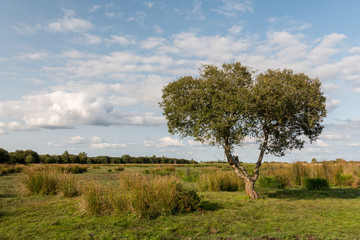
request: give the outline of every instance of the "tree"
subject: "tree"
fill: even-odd
[[[254,190],[254,185],[259,176],[259,170],[265,153],[277,156],[284,156],[287,150],[300,149],[304,147],[304,136],[308,137],[311,142],[317,139],[323,128],[321,122],[326,115],[325,98],[320,88],[321,84],[318,79],[312,79],[303,74],[295,74],[290,70],[270,70],[259,75],[253,81],[253,74],[248,67],[244,66],[238,62],[230,64],[223,64],[221,69],[212,65],[204,65],[200,70],[200,77],[196,78],[189,76],[182,77],[164,87],[160,105],[167,120],[169,132],[173,134],[177,133],[182,137],[190,136],[199,141],[222,147],[229,163],[239,177],[243,178],[246,184],[246,193],[253,199],[259,198],[259,194]],[[251,137],[259,143],[259,155],[254,168],[254,174],[250,175],[233,152],[234,146],[240,146],[244,141],[245,137]]]
[[[5,163],[9,163],[10,161],[10,156],[8,152],[9,151],[4,150],[6,149],[0,148],[0,164]]]

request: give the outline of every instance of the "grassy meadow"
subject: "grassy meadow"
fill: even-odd
[[[64,165],[0,165],[0,239],[232,239],[360,239],[360,164],[354,162],[336,161],[320,163],[264,163],[261,169],[261,177],[257,182],[256,189],[262,195],[260,200],[250,200],[244,192],[244,183],[238,179],[226,163],[207,163],[188,165],[153,164]],[[330,187],[323,190],[306,190],[304,184],[307,179],[323,179]],[[245,166],[250,170],[253,166],[249,164]]]

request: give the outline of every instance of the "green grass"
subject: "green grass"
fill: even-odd
[[[19,179],[20,174],[0,175],[0,239],[360,239],[360,190],[348,188],[333,188],[327,191],[306,191],[301,188],[281,189],[275,189],[257,188],[263,198],[259,200],[251,200],[247,198],[244,192],[199,192],[202,197],[201,210],[189,213],[161,216],[154,219],[139,218],[132,214],[115,214],[100,216],[92,216],[81,211],[81,196],[70,198],[66,198],[61,195],[49,195],[21,196],[18,191],[20,187]],[[88,172],[78,175],[79,179],[87,181],[92,180],[105,184],[113,184],[123,172],[114,171],[108,174],[107,170],[112,166],[103,166],[99,169],[88,168]],[[132,171],[141,173],[145,168],[127,167],[125,172]]]

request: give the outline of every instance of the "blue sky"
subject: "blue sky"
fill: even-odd
[[[158,106],[163,86],[179,77],[186,75],[197,75],[200,64],[216,64],[239,61],[260,73],[266,69],[289,68],[320,79],[323,83],[323,90],[327,97],[328,115],[323,133],[316,143],[306,144],[304,150],[289,152],[284,158],[265,156],[264,161],[310,161],[314,157],[320,160],[343,158],[349,160],[359,160],[360,136],[360,34],[358,30],[360,2],[355,0],[342,1],[324,0],[311,1],[265,0],[203,0],[153,1],[127,0],[118,1],[22,0],[0,0],[0,147],[10,151],[18,149],[32,149],[42,154],[61,154],[66,150],[74,154],[85,151],[91,156],[103,155],[116,156],[127,154],[134,156],[153,155],[194,159],[199,161],[222,160],[224,155],[221,149],[199,144],[190,139],[181,139],[168,133],[165,120]],[[249,143],[235,149],[242,162],[255,162],[258,154],[257,146]]]

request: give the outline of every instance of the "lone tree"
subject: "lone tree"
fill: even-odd
[[[182,77],[168,84],[163,90],[162,101],[160,105],[167,120],[169,132],[173,134],[177,133],[182,137],[189,136],[200,142],[219,146],[223,148],[228,161],[238,176],[245,180],[246,185],[245,189],[248,196],[252,199],[256,199],[260,197],[255,190],[254,185],[259,176],[259,171],[264,155],[269,154],[277,156],[284,156],[287,150],[303,148],[306,136],[311,142],[316,140],[322,131],[323,127],[321,123],[326,115],[325,98],[321,89],[321,82],[316,78],[311,78],[303,74],[295,74],[290,70],[269,70],[256,76],[253,81],[253,72],[247,67],[238,62],[229,64],[223,64],[221,69],[213,65],[204,65],[200,70],[200,77],[196,78],[189,76]],[[254,168],[254,174],[250,175],[233,152],[234,146],[242,146],[246,137],[254,139],[259,145],[259,155]]]

